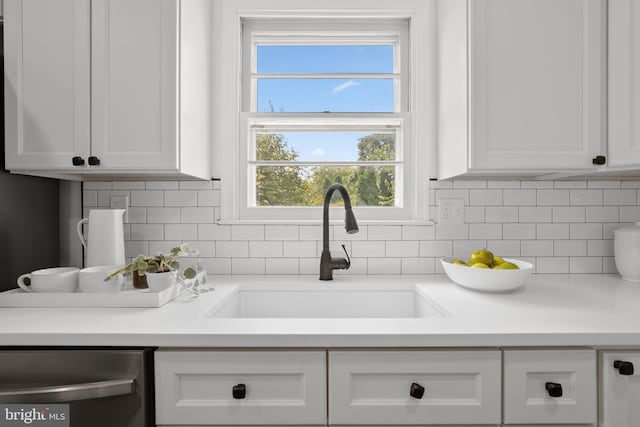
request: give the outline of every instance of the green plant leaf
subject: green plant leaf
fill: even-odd
[[[188,267],[184,270],[183,274],[186,279],[192,279],[196,277],[197,275],[197,271],[192,267]]]

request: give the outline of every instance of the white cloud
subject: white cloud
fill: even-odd
[[[325,151],[319,148],[315,148],[311,153],[313,157],[324,157],[326,153]]]
[[[338,85],[334,87],[332,91],[334,95],[351,87],[360,85],[361,84],[357,82],[352,80],[350,80],[346,82]]]

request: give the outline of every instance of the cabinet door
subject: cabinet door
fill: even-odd
[[[593,168],[592,160],[595,155],[600,154],[603,128],[603,80],[604,0],[474,0],[468,2],[471,29],[469,41],[470,69],[470,147],[469,160],[471,169],[487,170],[506,170],[544,169],[553,171]]]
[[[108,169],[173,169],[177,167],[176,124],[177,94],[177,58],[178,0],[92,0],[92,154],[100,159],[100,167]]]
[[[609,159],[609,166],[620,166],[631,165],[640,166],[640,5],[637,0],[609,0],[609,39],[608,50],[609,108],[608,122],[609,135],[608,139]]]
[[[500,351],[333,351],[329,353],[329,425],[429,425],[454,424],[459,425],[498,424],[500,420]]]
[[[636,427],[640,419],[640,373],[640,352],[603,352],[600,359],[600,372],[601,378],[600,427]],[[629,369],[629,362],[633,368],[632,374]],[[621,361],[628,364],[621,367]]]
[[[79,156],[86,160],[89,152],[90,124],[90,0],[5,0],[4,5],[5,92],[6,166],[10,170],[31,169],[73,169],[72,157]]]
[[[326,425],[326,364],[325,351],[156,351],[155,359],[156,423],[163,425]]]
[[[597,401],[596,396],[596,354],[594,350],[504,350],[503,362],[504,382],[503,390],[504,402],[503,411],[505,424],[590,424],[596,422]]]

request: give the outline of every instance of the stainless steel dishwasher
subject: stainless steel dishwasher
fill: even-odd
[[[0,348],[0,404],[68,404],[70,427],[145,427],[154,425],[153,372],[153,349],[80,349],[76,348],[52,349],[20,349]]]

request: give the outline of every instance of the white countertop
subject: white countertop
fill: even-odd
[[[532,275],[524,288],[508,293],[493,294],[476,292],[459,287],[443,276],[341,276],[337,275],[326,287],[355,286],[411,286],[417,283],[428,296],[448,312],[445,318],[338,318],[290,319],[211,318],[206,315],[241,283],[270,287],[283,282],[302,287],[318,285],[316,276],[211,276],[209,280],[215,290],[195,298],[185,295],[159,308],[0,308],[0,346],[147,346],[170,347],[279,347],[298,348],[367,347],[458,347],[569,346],[614,347],[640,346],[640,284],[621,281],[619,275]]]

